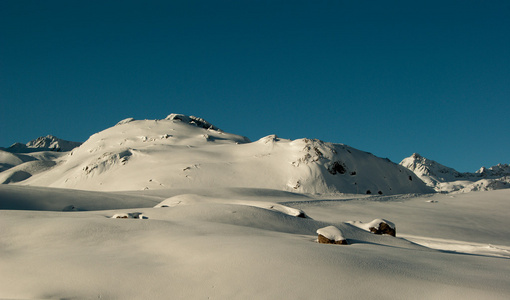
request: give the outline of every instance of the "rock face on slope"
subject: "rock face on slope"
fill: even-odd
[[[483,167],[475,173],[461,173],[452,168],[447,167],[434,161],[414,153],[413,155],[403,160],[400,164],[412,171],[429,186],[440,192],[459,192],[482,191],[506,188],[510,188],[510,166],[507,164],[501,164],[488,168]]]
[[[56,166],[17,183],[44,186],[109,191],[151,189],[237,187],[264,188],[304,193],[341,193],[382,194],[421,193],[433,192],[413,172],[390,161],[342,144],[329,143],[314,139],[287,140],[271,135],[254,142],[245,137],[225,132],[201,118],[176,114],[172,114],[162,120],[143,120],[125,119],[114,126],[91,136],[87,141],[61,158]]]

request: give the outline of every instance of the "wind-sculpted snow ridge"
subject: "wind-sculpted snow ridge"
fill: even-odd
[[[510,166],[507,164],[501,164],[488,168],[483,167],[475,173],[461,173],[452,168],[447,167],[435,161],[425,158],[414,152],[413,155],[403,160],[400,164],[412,171],[429,186],[440,192],[459,192],[484,191],[507,188],[510,188]]]
[[[245,137],[224,132],[202,118],[172,113],[164,120],[135,120],[131,118],[123,120],[114,126],[91,136],[87,141],[64,157],[52,169],[27,177],[19,176],[15,178],[18,184],[106,191],[189,188],[215,188],[219,187],[262,188],[312,194],[350,193],[378,195],[412,193],[427,193],[432,191],[412,172],[390,161],[342,144],[329,143],[314,139],[287,140],[271,134],[254,142]]]
[[[166,199],[154,207],[156,208],[173,207],[185,205],[194,205],[206,202],[208,203],[240,205],[251,206],[278,212],[291,216],[303,218],[307,217],[304,211],[284,205],[272,202],[265,201],[241,200],[235,200],[220,198],[200,196],[193,194],[184,194]]]

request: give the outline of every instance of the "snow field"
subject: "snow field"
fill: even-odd
[[[143,197],[118,193],[85,192],[94,207],[114,205],[121,198],[138,199],[138,207],[70,212],[18,210],[24,207],[32,207],[54,189],[9,186],[0,188],[0,205],[11,199],[11,207],[20,199],[25,199],[16,210],[1,210],[2,241],[0,245],[0,297],[33,299],[90,298],[127,299],[199,298],[280,298],[284,299],[307,298],[337,299],[339,295],[349,298],[412,299],[506,299],[510,294],[509,281],[510,263],[501,253],[474,255],[435,250],[415,244],[417,237],[398,238],[420,232],[416,227],[426,216],[443,219],[440,209],[452,216],[441,223],[429,223],[428,234],[420,236],[431,241],[441,239],[443,243],[479,243],[480,238],[467,226],[463,226],[465,233],[460,235],[454,210],[469,216],[474,211],[486,206],[489,212],[478,214],[479,229],[487,231],[502,222],[509,226],[507,218],[497,221],[503,215],[493,215],[490,207],[506,209],[508,193],[501,191],[468,194],[451,198],[443,195],[433,196],[437,203],[428,203],[431,197],[404,196],[317,200],[298,195],[251,189],[246,190],[241,200],[236,196],[244,192],[239,189],[214,190],[209,197],[186,194],[168,196],[175,191],[149,193]],[[395,222],[399,229],[397,237],[373,234],[345,222],[352,218],[367,222],[381,217]],[[334,225],[351,244],[346,246],[316,244],[317,229]],[[77,202],[76,191],[59,190],[56,208]],[[285,211],[270,209],[275,204],[304,211],[311,218],[299,218]],[[508,244],[508,233],[500,229],[490,237],[493,245]],[[136,213],[142,213],[148,219],[111,219],[116,214]],[[458,236],[457,242],[444,236]]]

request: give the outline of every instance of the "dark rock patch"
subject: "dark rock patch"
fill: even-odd
[[[381,235],[383,234],[387,234],[392,236],[396,236],[396,229],[390,226],[388,223],[384,222],[380,222],[377,228],[375,227],[370,227],[369,229],[372,233]]]

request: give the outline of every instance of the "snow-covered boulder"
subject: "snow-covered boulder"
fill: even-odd
[[[379,219],[374,219],[373,221],[366,223],[358,221],[354,221],[346,222],[360,228],[371,232],[375,234],[381,234],[379,235],[385,234],[393,236],[396,236],[396,227],[394,223],[390,221],[383,219],[377,218]]]
[[[348,244],[346,239],[338,228],[334,226],[326,226],[328,227],[321,228],[317,230],[318,238],[318,243],[329,244],[337,244],[346,245]]]
[[[379,219],[377,219],[370,223],[370,225],[369,229],[372,233],[377,234],[387,234],[392,236],[396,236],[396,230],[395,225],[391,222],[385,220]]]
[[[147,219],[149,218],[139,212],[134,212],[130,213],[118,213],[112,216],[111,218],[114,219]]]

